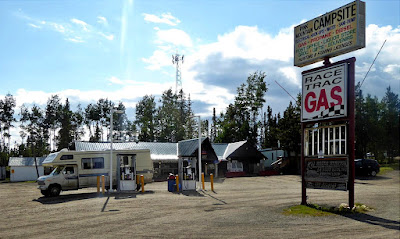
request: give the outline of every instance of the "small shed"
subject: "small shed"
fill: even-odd
[[[279,157],[286,158],[288,157],[288,155],[286,151],[279,149],[266,148],[259,151],[268,159],[266,161],[265,159],[264,166],[266,168],[270,168],[273,163],[277,161]]]
[[[42,165],[42,163],[46,157],[36,157],[37,171],[36,170],[35,161],[35,157],[10,157],[9,161],[10,173],[10,181],[12,182],[25,181],[30,181],[37,180],[38,176],[37,173],[38,171],[40,177],[44,175],[44,168]]]
[[[238,141],[240,142],[229,143],[226,147],[225,151],[222,157],[222,161],[220,165],[221,168],[226,168],[225,174],[227,177],[234,176],[242,176],[246,175],[258,174],[260,170],[263,170],[263,166],[262,163],[265,159],[264,155],[259,152],[253,145],[246,141]],[[218,145],[217,147],[223,148],[223,145]]]
[[[207,175],[217,172],[218,158],[210,142],[208,137],[204,138],[203,137],[199,140],[201,141],[201,159],[202,171]],[[196,139],[184,140],[178,142],[178,157],[185,160],[193,160],[198,162],[198,158],[199,142],[198,138]],[[196,167],[196,176],[197,174],[198,167]],[[187,166],[184,162],[185,168]]]

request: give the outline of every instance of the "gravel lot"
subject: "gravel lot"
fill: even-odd
[[[192,194],[176,194],[167,192],[167,182],[159,182],[146,185],[145,194],[124,194],[98,197],[95,188],[64,192],[57,198],[43,198],[35,183],[0,183],[0,238],[90,238],[94,237],[111,238],[316,238],[400,238],[400,190],[399,171],[396,170],[375,178],[356,179],[355,192],[356,202],[365,204],[376,209],[367,214],[343,216],[337,215],[321,217],[286,216],[282,214],[283,209],[299,204],[301,200],[301,185],[299,176],[285,175],[265,177],[253,177],[222,179],[214,184],[215,192],[210,192],[210,184],[206,183],[206,191]],[[315,203],[322,205],[337,206],[341,203],[348,203],[348,193],[339,191],[317,190],[307,190],[309,203]]]

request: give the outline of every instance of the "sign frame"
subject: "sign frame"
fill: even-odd
[[[348,113],[347,109],[348,87],[348,66],[346,63],[338,64],[335,63],[327,67],[311,69],[302,73],[302,92],[301,117],[301,122],[310,122],[318,120],[347,117]],[[309,98],[306,93],[312,93],[316,96],[314,101],[316,105],[314,107],[317,111],[314,117],[310,116],[312,118],[304,118],[307,116],[313,114],[307,112],[307,108],[308,104],[306,104]],[[323,99],[328,108],[324,108],[324,111],[319,111],[320,106],[319,103]],[[319,85],[320,92],[310,90],[310,91],[305,90],[312,87],[316,88],[315,85]],[[307,85],[307,80],[315,82]],[[324,92],[324,96],[321,100],[321,92]],[[341,70],[342,72],[339,76],[337,72]],[[323,80],[317,82],[316,78]],[[322,82],[323,86],[321,88],[320,86]],[[313,75],[317,75],[314,79]],[[327,87],[323,87],[327,84]],[[306,86],[312,86],[310,87],[304,87]],[[327,75],[330,77],[325,77]]]

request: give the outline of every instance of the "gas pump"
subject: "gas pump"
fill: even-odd
[[[118,185],[118,191],[133,191],[137,189],[136,184],[136,156],[135,154],[131,155],[127,155],[123,154],[125,155],[118,155],[117,158],[117,162]]]
[[[196,190],[196,169],[197,163],[196,165],[197,160],[195,159],[181,159],[181,163],[179,163],[179,172],[181,172],[180,181],[182,188],[183,191]]]

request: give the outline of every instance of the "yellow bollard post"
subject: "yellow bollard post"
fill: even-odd
[[[142,187],[142,192],[143,194],[145,190],[144,189],[144,176],[142,175],[140,175]]]
[[[101,193],[100,192],[100,176],[97,176],[97,194]]]
[[[180,191],[179,188],[179,175],[176,175],[176,191],[179,192]]]
[[[214,191],[213,180],[213,174],[210,174],[211,190],[212,191]]]
[[[140,176],[139,175],[136,175],[136,184],[137,186],[140,185]],[[137,188],[138,188],[138,187]],[[138,189],[137,189],[138,190]]]
[[[201,174],[202,186],[203,191],[205,189],[204,178],[204,173]]]
[[[105,192],[105,176],[103,175],[101,176],[102,184],[102,193],[104,196]]]

